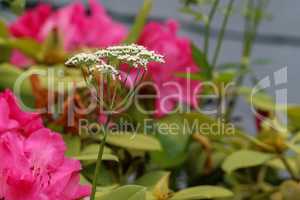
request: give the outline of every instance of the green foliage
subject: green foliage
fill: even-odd
[[[118,200],[122,199],[127,200],[146,200],[146,188],[142,187],[143,186],[132,185],[128,185],[116,189],[112,191],[107,194],[102,195],[98,196],[100,194],[97,194],[96,200],[108,200],[106,199],[114,200]]]
[[[229,156],[227,157],[222,166],[222,169],[228,173],[232,173],[234,171],[238,169],[245,168],[247,168],[261,165],[272,159],[274,157],[273,155],[255,151],[251,150],[241,150],[233,153]]]
[[[212,105],[218,107],[224,102],[228,104],[224,112],[209,116],[200,112],[191,112],[170,114],[161,118],[157,118],[141,112],[133,104],[125,113],[117,113],[109,119],[114,123],[122,125],[122,118],[126,117],[133,126],[131,130],[109,130],[106,139],[105,134],[91,135],[81,135],[71,134],[59,125],[47,124],[48,126],[62,132],[67,148],[66,156],[82,162],[81,183],[90,184],[94,181],[96,187],[96,199],[127,200],[185,200],[208,199],[261,200],[265,199],[276,200],[299,200],[300,188],[299,184],[300,172],[300,105],[290,105],[286,108],[282,105],[277,105],[273,98],[265,91],[255,91],[252,87],[243,87],[243,80],[247,73],[251,73],[252,81],[255,86],[255,72],[250,68],[254,65],[268,65],[270,61],[264,58],[251,61],[251,53],[257,29],[260,22],[269,16],[265,12],[265,0],[261,1],[246,0],[250,4],[244,11],[244,15],[247,26],[244,41],[241,60],[218,64],[217,59],[226,29],[226,22],[231,13],[226,12],[222,14],[224,26],[220,32],[219,41],[219,50],[215,52],[216,58],[209,57],[210,25],[213,21],[215,13],[223,9],[218,0],[183,0],[184,5],[181,11],[194,17],[197,22],[204,23],[205,30],[204,39],[204,50],[192,43],[191,47],[193,60],[199,68],[199,73],[188,74],[184,73],[175,74],[179,77],[203,81],[211,81],[219,88],[235,81],[237,87],[231,90],[222,97],[208,103],[200,99],[202,109]],[[53,30],[41,45],[30,38],[19,39],[10,37],[8,29],[4,22],[0,21],[0,89],[14,88],[17,78],[26,77],[20,86],[21,99],[27,105],[34,105],[34,100],[31,85],[28,77],[33,74],[39,74],[42,88],[50,88],[47,75],[54,73],[53,84],[55,92],[65,92],[69,91],[68,85],[76,84],[78,95],[82,97],[83,105],[91,103],[86,98],[89,94],[85,84],[80,69],[69,66],[62,66],[69,54],[63,50],[63,42],[56,30]],[[268,112],[257,129],[256,135],[247,133],[242,129],[242,121],[237,121],[234,117],[234,103],[238,97],[244,97],[254,111],[263,111]],[[152,6],[152,0],[145,0],[124,43],[132,43],[136,42],[143,29]],[[17,49],[36,63],[27,69],[19,69],[9,64],[2,64],[9,61],[11,49]],[[287,112],[288,118],[287,126],[275,116],[276,111]],[[95,180],[94,171],[99,162],[99,152],[103,154],[101,158],[104,162],[99,171],[99,176]],[[11,1],[15,11],[20,12],[24,4],[24,0]],[[108,59],[110,64],[118,69],[120,63],[117,58],[112,56]],[[86,116],[90,122],[97,122],[99,112]],[[147,118],[152,120],[151,127],[139,127]],[[119,98],[123,98],[127,88],[118,89]],[[203,88],[202,94],[211,94],[212,92]],[[143,107],[148,108],[150,103],[141,102]],[[192,129],[203,125],[210,128]],[[99,141],[103,144],[103,153],[99,147]],[[249,117],[257,117],[255,113],[249,113]],[[106,130],[113,129],[106,123]],[[112,82],[113,86],[120,86]],[[211,12],[206,13],[204,8]],[[177,105],[183,107],[187,105]]]
[[[144,0],[144,3],[136,17],[135,21],[129,33],[129,34],[124,42],[128,44],[136,42],[138,38],[141,33],[146,22],[148,16],[152,8],[152,0]]]
[[[139,150],[144,151],[159,151],[161,150],[161,146],[159,142],[153,137],[146,135],[136,133],[122,132],[124,133],[118,132],[108,136],[107,143],[109,144],[127,149]]]
[[[203,199],[224,198],[232,197],[233,195],[234,194],[230,191],[221,187],[213,186],[199,186],[197,187],[192,187],[178,192],[174,194],[174,196],[169,200],[184,200]]]

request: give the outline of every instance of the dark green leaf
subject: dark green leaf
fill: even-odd
[[[207,60],[207,58],[205,54],[195,45],[192,42],[191,46],[192,50],[192,56],[195,62],[199,68],[201,72],[200,73],[204,75],[202,76],[209,80],[212,78],[213,73],[212,69]]]

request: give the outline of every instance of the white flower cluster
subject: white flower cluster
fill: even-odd
[[[113,79],[120,78],[120,73],[114,66],[110,65],[105,62],[106,61],[116,60],[122,63],[126,63],[136,68],[141,67],[147,70],[147,64],[152,61],[157,62],[164,62],[163,56],[155,53],[154,51],[148,51],[145,47],[134,44],[129,45],[124,45],[108,47],[108,48],[100,50],[94,53],[80,53],[70,58],[66,63],[66,65],[86,66],[88,69],[90,79],[93,78],[94,72],[98,72],[102,74],[110,74]]]
[[[91,53],[80,53],[78,54],[77,54],[69,59],[66,63],[66,65],[73,65],[77,66],[86,65],[93,65],[99,63],[100,60],[95,54]]]
[[[108,47],[108,48],[97,51],[95,54],[99,59],[112,58],[113,58],[120,61],[121,62],[126,63],[136,68],[141,67],[147,68],[148,63],[153,61],[163,63],[164,61],[163,56],[155,53],[154,51],[150,51],[148,50],[144,47],[139,45],[133,44],[129,45],[124,45]]]
[[[111,75],[111,77],[114,79],[112,80],[121,79],[120,73],[119,70],[118,70],[114,67],[110,65],[105,63],[105,62],[101,60],[99,64],[94,65],[88,68],[90,76],[92,76],[94,72],[98,72],[102,74],[106,74]]]

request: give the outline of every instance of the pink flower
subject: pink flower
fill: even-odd
[[[43,4],[33,9],[28,11],[15,22],[11,24],[10,29],[13,36],[18,37],[29,37],[41,42],[46,38],[51,31],[55,28],[57,29],[64,42],[64,49],[70,51],[82,47],[105,47],[111,45],[118,44],[127,36],[127,29],[122,25],[112,20],[112,18],[108,15],[103,7],[94,0],[89,0],[89,4],[91,12],[88,14],[85,9],[84,5],[78,2],[73,3],[56,11],[51,10],[51,7]],[[14,56],[11,62],[20,65],[29,64],[26,62],[17,55]]]
[[[17,130],[18,132],[26,137],[32,133],[32,132],[37,130],[43,127],[42,119],[39,115],[35,113],[25,112],[21,110],[14,95],[13,95],[11,91],[7,90],[6,91],[0,94],[0,135],[5,132],[15,130],[13,131]]]
[[[42,42],[43,39],[40,34],[42,28],[45,22],[51,14],[52,10],[50,6],[45,4],[40,4],[34,9],[28,11],[14,22],[10,25],[10,31],[13,36],[19,38],[32,38],[40,42]],[[15,65],[20,66],[26,66],[31,65],[32,61],[18,51],[14,50],[11,57],[10,62]]]
[[[190,46],[190,41],[186,38],[180,37],[177,35],[178,25],[176,21],[170,20],[165,24],[161,24],[154,22],[152,22],[146,25],[139,39],[138,44],[142,45],[151,50],[153,50],[165,56],[166,63],[161,64],[153,63],[149,65],[149,75],[157,86],[158,87],[156,103],[156,114],[160,116],[169,112],[175,108],[177,103],[183,103],[195,107],[197,103],[196,95],[198,91],[199,82],[176,77],[176,73],[197,72],[198,68],[194,63],[192,58],[192,54]]]
[[[0,199],[17,200],[76,200],[90,195],[90,187],[79,185],[79,172],[81,168],[79,161],[69,159],[64,156],[66,148],[63,140],[61,136],[42,126],[41,121],[37,120],[38,115],[21,111],[16,102],[14,97],[10,91],[0,94],[0,107],[1,111],[0,120],[0,156],[3,162],[0,162]],[[22,123],[29,124],[31,128],[27,129],[28,133],[24,135],[24,129],[21,125]],[[9,125],[5,128],[2,124]]]
[[[35,8],[26,12],[25,14],[20,17],[14,22],[10,25],[10,31],[12,35],[19,38],[20,37],[27,37],[35,39],[40,42],[45,38],[41,37],[40,33],[43,26],[52,13],[53,12],[50,6],[45,4],[40,4]]]

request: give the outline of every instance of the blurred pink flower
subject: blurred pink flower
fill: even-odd
[[[41,128],[43,128],[43,123],[41,118],[38,114],[34,113],[26,112],[22,111],[18,105],[17,101],[15,97],[12,93],[11,91],[7,90],[6,91],[0,94],[0,135],[3,133],[10,131],[16,131],[16,130],[21,134],[26,137],[32,133],[32,132],[37,130]]]
[[[198,72],[197,66],[193,63],[191,48],[189,39],[177,36],[178,24],[175,20],[170,20],[163,24],[152,22],[146,25],[139,39],[138,44],[142,45],[151,50],[153,50],[165,56],[165,63],[161,64],[155,63],[151,63],[148,69],[148,73],[158,88],[158,92],[156,102],[156,113],[158,117],[171,111],[175,108],[177,103],[184,103],[194,107],[197,105],[196,92],[199,82],[195,81],[188,81],[188,79],[176,77],[176,73]]]
[[[103,7],[95,0],[89,0],[90,14],[87,13],[83,4],[79,2],[75,2],[56,11],[52,10],[50,6],[42,4],[33,9],[28,11],[14,22],[10,26],[11,34],[16,37],[29,37],[41,42],[44,40],[53,29],[57,29],[64,42],[64,49],[70,51],[82,47],[105,47],[111,45],[118,44],[127,36],[127,29],[122,25],[112,20],[112,18],[108,15]],[[11,62],[18,65],[28,64],[28,61],[14,53]]]
[[[80,162],[75,160],[68,159],[64,155],[66,148],[63,140],[61,136],[42,126],[39,116],[36,114],[23,112],[16,103],[15,98],[10,91],[6,91],[0,95],[0,156],[3,162],[0,162],[0,199],[19,200],[19,199],[28,200],[76,200],[90,195],[90,188],[87,186],[79,186],[79,180]],[[27,129],[28,133],[24,136],[24,128],[30,124],[31,129]],[[25,127],[21,126],[25,122]]]

